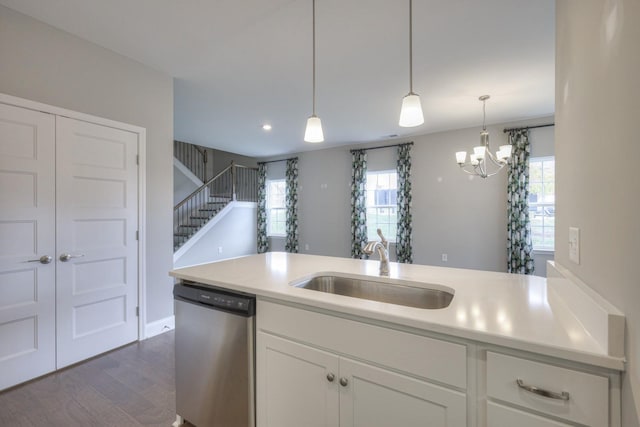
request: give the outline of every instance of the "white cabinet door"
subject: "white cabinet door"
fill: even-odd
[[[338,389],[339,367],[339,358],[335,355],[273,336],[259,331],[257,338],[257,427],[337,427],[339,423],[338,417],[339,393]],[[332,376],[334,381],[327,380]]]
[[[340,427],[388,427],[392,426],[413,427],[463,427],[467,425],[466,410],[466,398],[464,393],[460,393],[396,373],[347,359],[340,359],[340,384],[347,384],[340,387]]]
[[[134,341],[138,338],[138,324],[136,313],[138,302],[138,243],[136,236],[138,217],[138,169],[136,159],[138,151],[138,134],[122,130],[58,116],[56,121],[57,161],[57,231],[57,366],[60,368]],[[64,260],[65,253],[72,258]]]
[[[16,107],[0,104],[0,390],[46,373],[55,369],[55,185],[54,164],[55,142],[55,119],[52,115]],[[39,258],[52,256],[52,263],[39,263]]]

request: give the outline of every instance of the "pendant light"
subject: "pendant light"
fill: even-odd
[[[324,141],[323,131],[320,118],[317,117],[315,108],[316,104],[316,50],[315,33],[316,35],[315,26],[315,0],[312,0],[312,36],[313,68],[313,80],[312,84],[313,88],[313,98],[312,115],[308,118],[304,138],[304,142],[319,143]]]
[[[404,127],[413,127],[418,126],[424,123],[424,118],[419,95],[413,92],[412,53],[412,0],[409,0],[409,70],[410,90],[408,94],[403,98],[399,122],[399,126]]]

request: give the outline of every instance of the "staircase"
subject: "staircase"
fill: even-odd
[[[242,201],[257,202],[257,169],[235,164],[234,161],[229,166],[206,182],[174,207],[174,253],[190,239],[222,210],[230,203],[234,201]]]

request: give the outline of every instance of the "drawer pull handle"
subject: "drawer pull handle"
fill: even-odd
[[[543,389],[530,385],[526,385],[521,379],[517,379],[516,382],[519,388],[521,388],[529,392],[548,398],[566,401],[569,401],[570,396],[569,392],[563,391],[560,393],[550,391]]]

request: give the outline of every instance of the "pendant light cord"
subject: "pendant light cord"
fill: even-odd
[[[313,101],[312,110],[312,115],[316,117],[316,109],[315,111],[316,103],[316,43],[315,14],[315,0],[312,0],[312,45],[313,43],[312,52],[313,57],[312,62],[313,70],[312,74],[313,76],[312,81],[313,93],[312,97]]]
[[[409,62],[410,68],[409,66],[410,82],[410,89],[409,93],[413,95],[413,90],[412,79],[413,75],[412,71],[413,67],[412,62],[412,0],[409,0],[409,13],[410,17],[409,24],[409,49],[410,53],[409,58]]]

